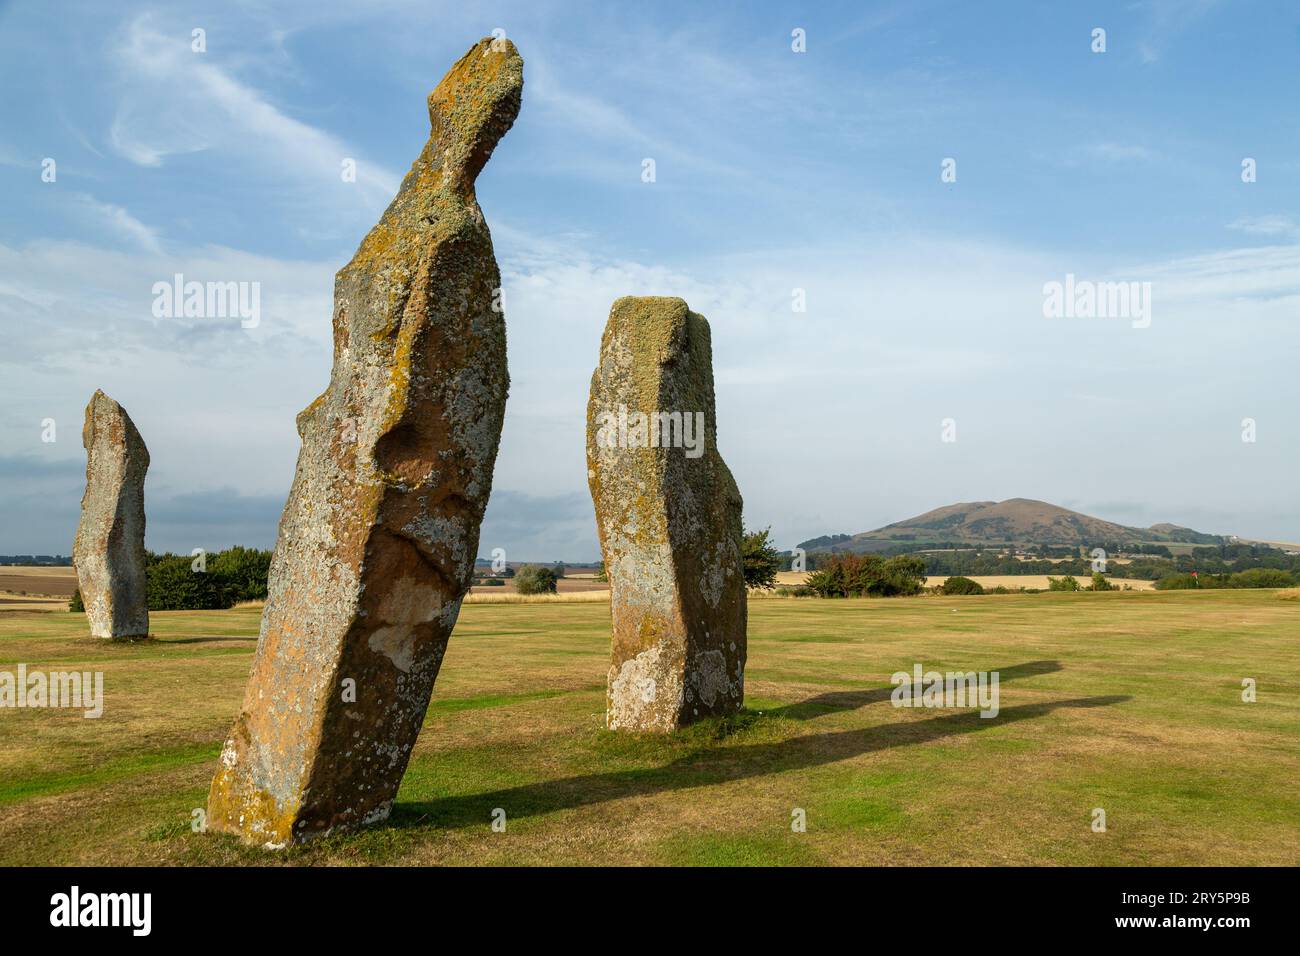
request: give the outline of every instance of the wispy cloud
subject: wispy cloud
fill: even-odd
[[[146,225],[120,206],[98,200],[89,194],[75,193],[74,198],[75,202],[88,213],[89,217],[100,225],[105,226],[122,238],[126,239],[148,253],[161,254],[162,250],[157,231]]]
[[[1148,163],[1158,159],[1158,153],[1142,145],[1111,142],[1100,142],[1089,145],[1085,150],[1088,155],[1097,160],[1108,163],[1137,162]]]
[[[1289,238],[1300,238],[1300,229],[1292,218],[1284,215],[1269,215],[1241,217],[1227,224],[1227,228],[1253,235]]]
[[[287,115],[259,91],[208,59],[212,54],[192,53],[186,32],[166,33],[155,27],[153,16],[144,13],[130,22],[112,52],[127,88],[110,126],[110,141],[118,154],[142,166],[158,166],[173,154],[215,149],[264,164],[290,182],[339,182],[342,162],[349,158],[357,161],[357,185],[368,202],[385,204],[396,193],[401,177],[375,162],[363,160],[358,150],[327,132]]]
[[[1145,20],[1144,35],[1136,44],[1139,59],[1145,66],[1160,62],[1165,49],[1175,37],[1220,5],[1220,0],[1139,0],[1131,6]]]

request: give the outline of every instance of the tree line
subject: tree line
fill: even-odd
[[[266,600],[271,551],[236,546],[222,551],[197,555],[146,552],[146,585],[148,610],[196,610],[227,609],[242,601]],[[72,611],[85,611],[78,588],[68,605]]]

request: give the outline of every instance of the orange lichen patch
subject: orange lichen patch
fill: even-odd
[[[298,805],[281,808],[272,796],[264,790],[248,784],[247,778],[229,769],[223,769],[215,777],[210,787],[206,823],[209,830],[236,835],[249,842],[274,845],[284,845],[291,841]]]

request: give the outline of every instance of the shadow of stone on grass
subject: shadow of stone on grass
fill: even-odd
[[[889,700],[895,686],[825,693],[801,702],[764,710],[762,714],[796,720],[807,720],[831,713],[857,709],[870,704]],[[1015,665],[999,670],[999,683],[1059,671],[1062,667],[1058,660],[1042,660]]]
[[[635,796],[646,796],[681,789],[715,785],[828,764],[896,747],[917,745],[1048,715],[1056,710],[1112,706],[1132,699],[1125,694],[1061,700],[1003,708],[996,719],[981,718],[976,711],[858,729],[803,736],[776,743],[755,744],[698,751],[660,767],[592,774],[542,782],[478,794],[396,803],[389,821],[392,827],[460,828],[488,824],[494,808],[504,808],[508,818],[530,817]]]

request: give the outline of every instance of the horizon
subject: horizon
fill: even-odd
[[[1028,497],[1133,528],[1165,523],[1258,541],[1300,541],[1300,424],[1285,405],[1300,338],[1300,120],[1300,12],[1280,2],[1113,3],[1060,11],[1021,1],[993,10],[943,2],[603,9],[600,5],[384,3],[385,13],[295,1],[268,8],[74,2],[54,15],[39,3],[0,2],[0,75],[14,91],[0,136],[0,175],[10,212],[0,224],[0,312],[9,400],[0,422],[0,553],[52,555],[70,551],[84,485],[81,410],[100,387],[129,411],[153,456],[146,486],[147,546],[155,552],[273,546],[299,450],[294,418],[329,381],[333,277],[378,218],[429,132],[425,96],[470,44],[503,28],[525,60],[523,111],[477,182],[504,281],[512,390],[479,550],[600,560],[583,451],[587,393],[610,303],[623,294],[679,294],[712,325],[719,449],[738,480],[748,529],[771,528],[778,549],[829,533],[859,534],[950,503]],[[260,323],[159,316],[152,289],[175,278],[258,284]],[[1106,51],[1091,50],[1096,27],[1106,29]]]
[[[870,534],[905,522],[935,510],[963,505],[1002,504],[1013,501],[1022,501],[1058,507],[1049,501],[1016,496],[1002,501],[983,501],[953,502],[871,529],[859,532],[825,531],[817,535],[813,535],[789,546],[777,548],[779,554],[786,555],[810,541],[818,538],[844,534],[852,537],[862,534]],[[1243,544],[1274,546],[1296,546],[1300,543],[1278,538],[1267,539],[1243,537],[1230,532],[1209,531],[1180,525],[1176,522],[1157,522],[1153,525],[1144,527],[1128,526],[1134,530],[1155,530],[1161,525],[1167,524],[1191,532],[1214,535]],[[603,563],[599,557],[595,559],[543,558],[528,557],[524,558],[511,558],[504,563],[509,567],[514,567],[532,564],[543,565],[561,564],[567,567],[596,567]],[[0,558],[23,556],[39,557],[70,558],[70,554],[65,555],[55,551],[26,551],[10,553],[0,553]],[[475,560],[476,565],[492,565],[495,558],[489,553],[479,555]],[[970,546],[980,549],[1007,546],[994,544],[982,545],[973,542]],[[1089,518],[1108,521],[1104,516],[1083,514]],[[917,544],[933,544],[933,541],[922,541]],[[1213,547],[1207,544],[1199,544],[1195,547]],[[237,542],[227,547],[239,546]]]

